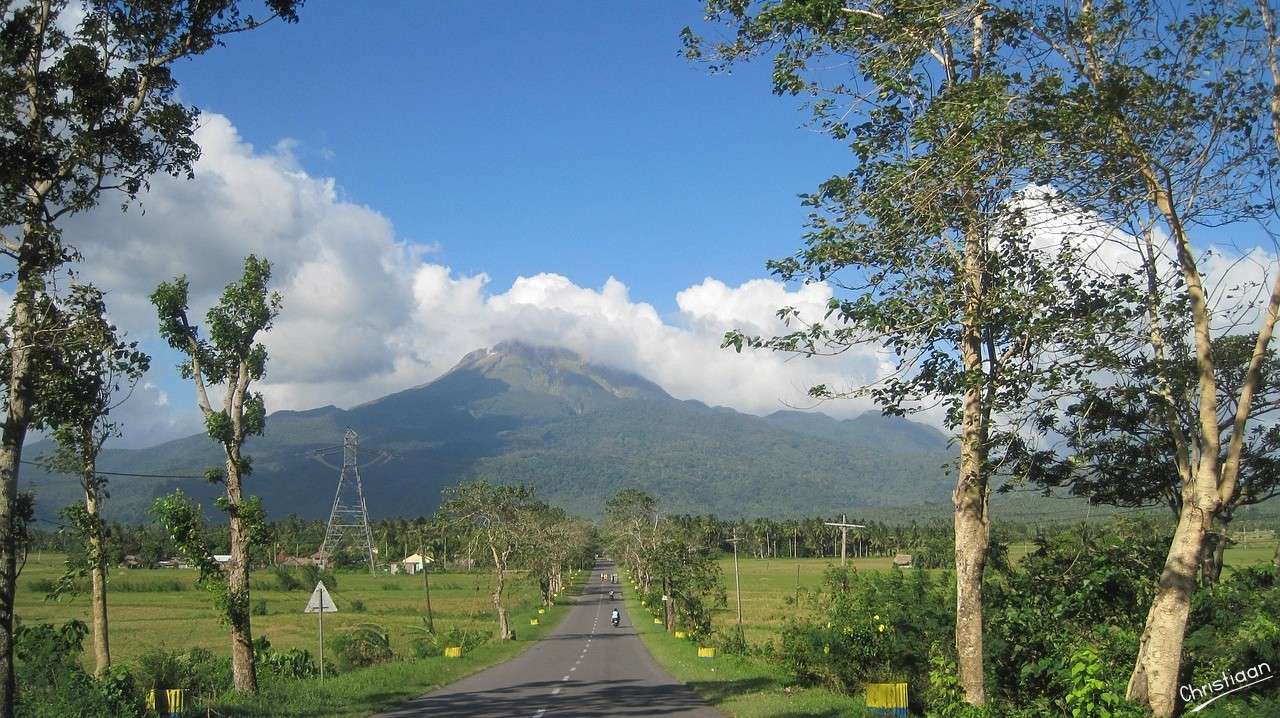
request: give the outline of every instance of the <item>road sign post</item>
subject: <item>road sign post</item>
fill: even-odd
[[[320,645],[319,652],[320,680],[323,681],[324,673],[323,614],[329,612],[337,612],[337,608],[321,580],[316,586],[305,608],[303,613],[319,613],[319,641]]]

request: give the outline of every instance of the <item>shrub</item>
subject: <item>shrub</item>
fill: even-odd
[[[151,689],[184,688],[199,696],[209,698],[221,694],[231,687],[231,670],[229,657],[215,655],[206,649],[194,648],[184,652],[172,651],[160,646],[145,653],[138,657],[136,676],[138,686],[144,694]]]
[[[370,623],[354,625],[335,638],[333,643],[340,670],[347,670],[375,665],[392,660],[394,655],[390,645],[389,635],[382,626]]]
[[[1146,522],[1120,521],[1103,531],[1087,525],[1036,538],[1034,550],[1017,566],[992,577],[984,588],[986,629],[994,696],[1011,705],[1045,704],[1061,711],[1072,684],[1065,667],[1074,664],[1073,653],[1090,648],[1099,659],[1101,676],[1127,676],[1137,651],[1137,644],[1168,547],[1169,537]]]
[[[357,613],[362,613],[366,612],[366,606],[362,599],[352,599],[349,603],[350,611]]]
[[[1069,690],[1066,694],[1063,708],[1073,718],[1142,718],[1146,712],[1135,704],[1127,702],[1123,699],[1124,684],[1113,677],[1108,679],[1106,667],[1097,653],[1088,647],[1074,651],[1065,667],[1068,677]]]
[[[188,590],[191,585],[177,579],[163,579],[148,581],[139,581],[119,580],[110,582],[110,590],[129,593],[164,592],[180,592]]]
[[[789,621],[782,630],[779,654],[783,665],[792,671],[802,683],[819,684],[840,692],[853,693],[869,682],[906,680],[913,700],[922,694],[929,667],[927,649],[931,641],[951,633],[952,615],[945,587],[920,570],[862,574],[850,569],[833,568],[827,571],[822,590],[807,596],[813,614]]]
[[[303,588],[302,582],[287,567],[278,565],[273,567],[272,572],[281,591],[290,592],[299,590]]]
[[[279,678],[290,679],[309,679],[319,675],[319,666],[308,650],[294,648],[284,651],[277,651],[272,648],[268,639],[264,635],[253,641],[255,667],[259,672]],[[326,661],[326,671],[333,673],[332,667]]]
[[[337,590],[338,584],[335,574],[331,571],[323,571],[317,566],[309,564],[302,567],[303,587],[308,590],[313,589],[317,582],[323,581],[326,587],[330,591]]]
[[[1189,625],[1195,627],[1186,640],[1187,662],[1190,668],[1189,684],[1197,686],[1210,682],[1225,672],[1230,673],[1268,662],[1275,668],[1276,657],[1280,654],[1280,581],[1271,567],[1255,567],[1237,571],[1216,585],[1199,591],[1194,598]],[[1275,681],[1266,681],[1247,693],[1280,699],[1280,685]],[[1234,699],[1222,699],[1224,703]]]
[[[23,717],[40,718],[59,716],[136,716],[141,714],[142,706],[134,682],[127,669],[119,666],[111,671],[100,681],[87,674],[78,664],[83,642],[89,628],[81,621],[71,621],[60,627],[44,624],[33,626],[19,626],[15,633],[17,702],[16,714]]]
[[[268,606],[266,600],[261,598],[255,601],[251,609],[251,615],[260,616],[268,615]]]
[[[458,646],[463,648],[464,652],[469,652],[489,640],[490,634],[483,631],[464,629],[455,625],[443,633],[432,633],[426,629],[426,621],[424,617],[423,626],[412,627],[419,635],[411,640],[411,647],[416,658],[424,658],[442,655],[443,649],[447,647]]]

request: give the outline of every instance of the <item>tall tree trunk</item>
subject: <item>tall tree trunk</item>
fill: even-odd
[[[1190,605],[1190,598],[1196,586],[1196,577],[1205,537],[1212,519],[1210,514],[1188,500],[1184,506],[1159,582],[1157,593],[1148,614],[1133,673],[1128,684],[1127,697],[1148,705],[1154,715],[1162,718],[1173,715],[1177,705],[1177,691],[1183,642]]]
[[[36,341],[34,333],[36,296],[44,291],[43,275],[38,271],[37,245],[43,244],[28,226],[18,264],[16,290],[13,300],[8,397],[3,433],[0,437],[0,718],[13,718],[16,701],[14,639],[14,625],[18,550],[14,511],[17,498],[17,485],[24,441],[33,416],[35,393],[35,371],[33,351]]]
[[[247,528],[239,512],[242,500],[239,448],[228,448],[226,495],[229,501],[230,554],[231,558],[228,567],[228,586],[231,601],[230,624],[232,643],[232,675],[234,689],[253,694],[257,691],[256,673],[254,668],[250,608],[249,573],[249,550]]]
[[[983,609],[981,592],[989,539],[988,490],[985,462],[987,429],[983,407],[983,384],[973,379],[983,373],[982,345],[979,321],[983,288],[983,248],[975,232],[970,230],[965,240],[963,275],[966,309],[962,329],[960,350],[964,369],[970,377],[963,395],[959,470],[953,498],[954,510],[956,585],[956,644],[959,681],[967,703],[980,706],[985,704],[983,639]]]
[[[89,520],[89,533],[88,537],[92,591],[91,600],[91,611],[93,650],[95,661],[95,674],[100,677],[107,673],[110,663],[106,586],[107,566],[99,508],[99,494],[96,481],[96,461],[91,460],[86,463],[83,484],[86,510]]]
[[[664,628],[669,633],[675,631],[675,608],[674,597],[671,591],[671,585],[669,579],[664,578],[663,582],[664,606]]]
[[[512,640],[514,636],[509,621],[508,613],[503,603],[503,596],[505,584],[505,563],[500,556],[495,547],[490,546],[495,563],[496,583],[491,597],[497,614],[498,626],[497,638],[502,641]]]

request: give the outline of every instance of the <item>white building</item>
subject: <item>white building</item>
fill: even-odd
[[[416,553],[406,557],[401,561],[390,564],[392,574],[403,572],[412,575],[422,571],[426,565],[435,562],[432,557]]]

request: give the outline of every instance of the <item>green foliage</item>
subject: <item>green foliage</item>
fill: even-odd
[[[656,615],[662,617],[669,627],[681,627],[695,638],[709,637],[712,633],[711,609],[725,604],[726,596],[718,560],[718,549],[698,530],[698,526],[658,516],[656,500],[645,492],[625,488],[607,502],[606,530],[614,555],[625,569],[639,580],[642,597]]]
[[[370,666],[393,660],[394,654],[390,645],[390,638],[385,628],[376,624],[366,623],[348,627],[333,640],[333,646],[338,657],[338,667],[344,671]]]
[[[1190,672],[1188,683],[1198,687],[1211,682],[1225,673],[1231,673],[1267,662],[1276,669],[1276,658],[1280,653],[1280,583],[1275,570],[1260,567],[1240,570],[1219,583],[1198,592],[1193,600],[1189,634],[1185,642]],[[1280,701],[1280,686],[1274,681],[1267,681],[1249,692],[1265,694]]]
[[[165,529],[186,560],[196,566],[198,573],[197,583],[209,591],[222,619],[230,625],[244,625],[249,619],[251,609],[248,589],[233,590],[226,574],[215,561],[200,506],[185,495],[180,490],[154,501],[150,512]]]
[[[253,602],[251,610],[251,615],[258,616],[263,616],[268,615],[268,605],[266,600],[261,598]]]
[[[79,663],[83,640],[90,630],[83,622],[71,621],[58,628],[50,624],[18,627],[15,636],[15,651],[17,659],[16,679],[19,687],[17,715],[26,718],[51,718],[71,715],[92,716],[141,716],[142,709],[139,693],[127,668],[117,666],[100,680],[96,680],[85,672]]]
[[[349,603],[349,609],[355,613],[364,613],[367,609],[363,600],[359,599],[352,599]]]
[[[944,583],[919,570],[864,574],[850,569],[830,568],[826,574],[822,589],[802,599],[810,613],[790,620],[782,630],[779,654],[783,663],[802,682],[821,685],[845,693],[853,693],[869,682],[907,681],[913,701],[925,693],[925,679],[930,669],[928,647],[954,630],[949,595]]]
[[[411,647],[415,657],[420,658],[439,656],[443,654],[444,647],[462,647],[464,653],[468,653],[488,641],[491,636],[488,632],[467,629],[456,625],[441,633],[433,633],[426,628],[426,618],[422,617],[423,625],[419,627],[414,627],[416,635],[411,640]]]
[[[319,666],[308,650],[295,648],[284,651],[278,651],[272,648],[270,642],[264,635],[255,639],[253,643],[254,660],[256,668],[278,678],[295,680],[315,678],[320,675]],[[335,675],[334,667],[326,661],[326,674]]]
[[[958,671],[955,660],[939,642],[935,641],[930,647],[928,653],[929,670],[926,697],[927,715],[933,718],[985,718],[988,714],[987,709],[964,702],[964,693],[958,678]]]
[[[987,637],[996,696],[1015,704],[1041,700],[1058,704],[1068,689],[1062,670],[1077,650],[1089,649],[1105,658],[1107,675],[1122,675],[1137,649],[1137,643],[1168,545],[1168,534],[1153,524],[1141,521],[1121,521],[1103,531],[1088,525],[1037,537],[1034,550],[1016,566],[986,585],[985,596],[988,608]]]
[[[1140,718],[1146,714],[1139,706],[1126,702],[1123,697],[1123,685],[1105,679],[1105,666],[1097,652],[1090,648],[1081,648],[1072,653],[1069,660],[1069,689],[1065,697],[1064,706],[1071,718],[1118,718],[1125,717]]]
[[[182,688],[192,691],[195,695],[209,698],[221,694],[231,687],[231,669],[229,657],[215,655],[206,649],[196,648],[183,652],[158,647],[141,655],[137,660],[137,682],[139,689],[145,692],[152,689],[161,690],[173,688]]]
[[[272,573],[277,582],[279,590],[287,592],[291,592],[299,590],[303,588],[302,582],[290,571],[288,567],[276,565],[272,569]]]
[[[323,582],[328,590],[333,591],[338,589],[338,584],[335,573],[330,570],[324,570],[313,564],[307,564],[301,567],[302,579],[302,588],[309,591],[313,590],[317,583]]]

